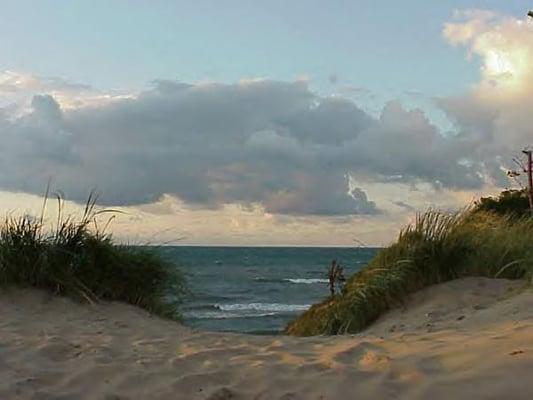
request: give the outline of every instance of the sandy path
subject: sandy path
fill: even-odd
[[[20,291],[0,294],[0,399],[312,399],[533,399],[533,290],[522,290],[520,282],[469,278],[432,287],[413,296],[402,309],[394,310],[382,318],[364,334],[340,337],[290,338],[196,332],[171,322],[152,317],[143,311],[123,304],[80,305],[36,291]]]

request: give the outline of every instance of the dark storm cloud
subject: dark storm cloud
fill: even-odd
[[[153,203],[165,193],[176,196],[193,206],[215,208],[228,203],[239,203],[245,206],[259,202],[271,213],[297,215],[336,215],[373,214],[380,212],[362,189],[349,184],[348,175],[355,174],[376,181],[428,182],[439,187],[462,188],[479,187],[483,182],[480,164],[474,160],[465,162],[472,144],[470,138],[445,137],[418,111],[406,111],[397,103],[388,104],[379,119],[373,118],[347,99],[318,97],[302,82],[289,83],[265,80],[257,80],[230,84],[187,84],[170,81],[156,81],[153,87],[134,98],[124,99],[102,105],[62,111],[51,96],[34,96],[31,112],[15,120],[4,118],[0,122],[4,145],[1,151],[0,188],[41,193],[49,176],[73,199],[83,201],[89,188],[98,187],[103,193],[102,201],[114,205]]]

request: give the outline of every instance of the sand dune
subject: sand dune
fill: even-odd
[[[432,287],[412,296],[403,307],[385,315],[363,334],[340,337],[297,338],[197,332],[172,322],[149,316],[145,311],[123,304],[104,303],[93,306],[80,305],[36,291],[17,291],[0,294],[0,399],[285,399],[533,399],[533,291],[519,282],[468,278]]]

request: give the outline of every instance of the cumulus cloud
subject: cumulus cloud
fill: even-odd
[[[89,86],[84,84],[71,82],[62,78],[54,77],[39,77],[26,73],[6,70],[8,71],[0,71],[0,93],[5,92],[11,93],[20,92],[38,92],[61,91],[78,93],[81,91],[89,91],[93,89]]]
[[[480,10],[471,10],[456,14],[457,22],[445,24],[443,31],[444,37],[452,44],[466,47],[469,57],[478,57],[481,61],[481,82],[476,86],[477,90],[492,92],[497,89],[505,92],[507,96],[516,96],[524,93],[533,83],[533,74],[531,70],[531,64],[533,57],[533,51],[530,46],[533,39],[533,24],[524,17],[524,19],[518,19]]]
[[[98,187],[104,194],[102,200],[111,205],[148,204],[166,195],[175,196],[192,207],[217,208],[227,204],[239,204],[245,207],[260,205],[269,213],[295,215],[350,215],[379,213],[377,206],[351,178],[357,177],[359,182],[426,182],[438,188],[478,188],[484,183],[483,165],[474,159],[468,159],[472,139],[443,135],[420,110],[407,111],[398,102],[389,103],[377,119],[364,112],[352,101],[338,97],[321,97],[311,91],[304,81],[284,82],[260,79],[227,84],[213,83],[188,84],[170,81],[156,81],[152,87],[135,96],[109,102],[64,109],[51,95],[33,96],[30,111],[20,117],[0,119],[4,145],[1,150],[0,188],[39,193],[50,176],[73,199],[83,201],[89,188]]]
[[[460,134],[468,144],[471,159],[483,159],[487,174],[499,185],[505,185],[506,181],[501,171],[502,165],[506,165],[523,148],[533,143],[533,115],[531,111],[533,107],[533,33],[533,24],[527,20],[503,16],[492,12],[479,10],[471,10],[457,14],[458,21],[445,25],[443,33],[445,38],[453,44],[465,47],[469,55],[481,61],[480,74],[482,80],[464,94],[439,100],[439,104],[456,124]]]
[[[22,72],[5,70],[7,71],[0,71],[0,105],[3,109],[14,104],[19,104],[19,109],[11,109],[11,117],[17,117],[23,112],[30,111],[24,106],[29,98],[36,94],[45,94],[53,96],[54,100],[60,104],[63,109],[77,108],[92,105],[97,105],[106,104],[121,99],[134,97],[134,94],[118,91],[104,92],[93,87],[82,83],[74,82],[58,77],[47,77],[37,76]]]

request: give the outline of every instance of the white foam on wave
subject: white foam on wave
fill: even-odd
[[[260,313],[238,313],[224,312],[216,311],[218,312],[210,311],[205,312],[193,312],[186,314],[186,318],[197,319],[227,319],[250,318],[257,318],[271,316],[276,315],[276,312]]]
[[[311,284],[324,283],[328,283],[328,280],[326,279],[308,278],[310,279],[302,278],[289,278],[284,280],[295,284]]]
[[[223,311],[244,311],[249,310],[269,312],[287,312],[304,311],[310,308],[310,305],[306,304],[302,305],[294,304],[266,303],[247,303],[245,304],[216,304],[217,308]]]

